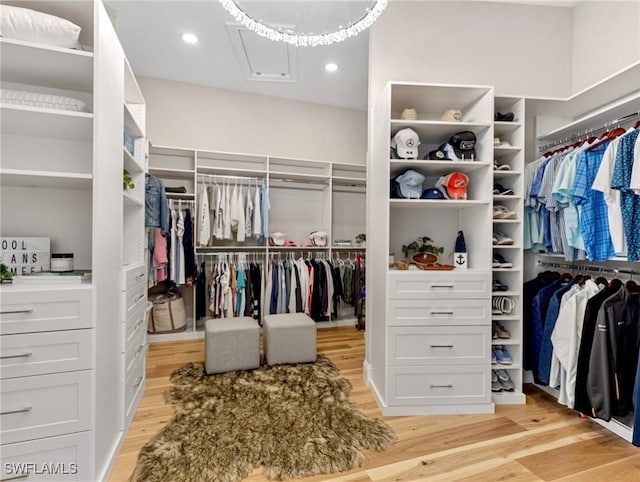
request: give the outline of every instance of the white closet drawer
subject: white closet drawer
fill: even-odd
[[[149,309],[151,305],[147,303],[143,304],[136,305],[136,310],[131,313],[127,320],[125,324],[125,342],[122,347],[128,346],[134,333],[141,327],[145,330],[147,330],[147,326],[145,323],[147,320],[147,314]]]
[[[490,385],[490,367],[454,366],[432,366],[410,367],[389,367],[390,387],[390,405],[432,405],[489,403],[491,398]]]
[[[2,452],[0,474],[0,480],[4,481],[13,480],[17,482],[24,480],[31,481],[88,481],[94,479],[93,468],[91,462],[92,457],[91,432],[86,432],[78,433],[24,442],[2,445]],[[17,478],[21,475],[29,475],[25,478]]]
[[[489,326],[481,326],[477,326],[425,327],[393,327],[389,329],[389,365],[457,365],[472,364],[477,365],[490,363],[491,330]]]
[[[82,288],[62,289],[10,289],[0,291],[0,334],[14,334],[47,331],[87,328],[91,328],[93,324],[92,303],[92,288],[87,286]]]
[[[91,388],[92,370],[10,379],[2,381],[2,392],[0,396],[0,433],[3,444],[88,430],[91,428]]]
[[[139,356],[144,356],[146,345],[146,329],[141,325],[134,333],[130,341],[127,343],[125,355],[125,365],[127,374],[130,370],[132,365]]]
[[[125,383],[125,420],[127,425],[133,417],[137,406],[137,404],[144,391],[145,383],[145,362],[144,352],[147,350],[143,350],[142,356],[138,357],[135,362],[127,373]]]
[[[490,325],[491,314],[490,299],[453,300],[437,300],[425,299],[423,300],[390,300],[388,304],[388,325],[395,326],[451,325]]]
[[[126,291],[130,289],[135,286],[141,285],[146,285],[146,268],[145,264],[141,264],[128,267],[123,269],[123,277],[122,290]]]
[[[389,272],[389,298],[394,299],[439,299],[482,298],[490,295],[491,285],[491,272],[474,272],[460,273],[452,271],[448,272],[408,271],[406,272]]]
[[[139,311],[142,307],[146,306],[147,301],[146,296],[146,286],[143,284],[135,286],[124,293],[125,299],[123,316],[121,321],[129,320],[131,316]]]
[[[4,335],[0,337],[0,379],[82,370],[92,369],[92,336],[93,330],[89,329],[10,335]]]

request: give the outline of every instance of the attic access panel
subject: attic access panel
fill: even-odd
[[[283,42],[275,42],[260,36],[238,23],[227,21],[226,26],[237,59],[246,79],[251,81],[266,82],[297,82],[297,65],[296,50],[294,46]],[[293,25],[278,25],[285,29],[294,29]]]

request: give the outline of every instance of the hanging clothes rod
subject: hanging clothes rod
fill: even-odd
[[[587,271],[618,274],[640,275],[640,272],[631,270],[620,269],[612,268],[608,268],[599,266],[579,264],[574,265],[570,264],[562,263],[557,263],[541,261],[536,262],[538,266],[572,270]]]
[[[261,178],[252,176],[239,176],[229,175],[207,174],[202,174],[201,173],[197,174],[197,178],[220,180],[231,180],[250,181],[254,181],[258,182],[259,181],[263,182],[265,178]]]
[[[561,145],[571,143],[596,133],[607,130],[613,126],[621,124],[640,116],[640,111],[635,111],[637,112],[630,113],[613,120],[605,122],[602,126],[584,130],[566,138],[540,147],[539,152],[545,151]]]

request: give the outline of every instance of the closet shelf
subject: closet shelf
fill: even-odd
[[[423,208],[427,207],[440,208],[464,208],[484,206],[490,204],[486,201],[474,200],[434,200],[412,199],[390,199],[389,204],[391,208]]]
[[[366,247],[360,247],[354,246],[350,247],[340,246],[333,246],[332,245],[331,250],[338,251],[357,251],[362,252],[366,251]]]
[[[493,198],[495,200],[520,200],[521,198],[521,196],[509,195],[495,195],[494,193]]]
[[[327,247],[322,247],[314,246],[308,247],[298,246],[294,247],[288,246],[269,246],[269,251],[327,251],[333,248]]]
[[[519,370],[521,367],[521,365],[517,363],[510,364],[508,365],[496,363],[491,365],[491,368],[494,369],[516,370]]]
[[[518,176],[522,174],[522,172],[520,171],[506,171],[494,170],[494,178],[505,178],[513,176]]]
[[[508,315],[492,315],[492,320],[495,321],[516,321],[521,319],[521,317],[520,316]]]
[[[412,128],[419,136],[422,144],[441,144],[446,143],[450,136],[456,132],[464,130],[481,130],[489,128],[491,124],[487,123],[465,122],[450,122],[431,120],[412,120],[390,119],[392,135],[404,128]]]
[[[45,171],[38,171],[11,169],[0,169],[1,182],[2,186],[29,187],[61,189],[78,190],[90,190],[92,186],[93,175],[89,174],[65,172]]]
[[[549,257],[560,258],[564,259],[565,255],[560,253],[552,253],[532,252],[536,255]],[[618,256],[610,258],[605,262],[624,262],[626,263],[631,262],[625,257],[621,256]],[[575,263],[594,263],[598,264],[601,262],[597,262],[586,260],[580,261],[575,261]]]
[[[494,146],[494,151],[497,153],[515,153],[521,151],[522,149],[521,147],[513,146]]]
[[[497,248],[506,249],[521,249],[521,246],[520,246],[516,244],[512,245],[493,245],[491,246],[495,249]]]
[[[127,149],[123,147],[123,158],[124,168],[126,169],[131,173],[144,172],[144,168],[131,154]]]
[[[493,223],[496,224],[517,224],[521,222],[521,220],[517,219],[493,219]]]
[[[93,133],[93,114],[89,113],[69,111],[0,103],[2,122],[2,133],[34,137],[69,139],[91,142]]]
[[[492,271],[495,272],[518,272],[521,270],[518,268],[492,268]],[[506,247],[504,246],[495,246],[495,245],[492,247]]]
[[[230,245],[226,246],[196,246],[196,253],[207,253],[211,252],[232,251],[255,251],[266,250],[267,246],[249,245],[245,246],[237,245]]]
[[[334,186],[353,186],[355,187],[366,186],[366,179],[335,176],[332,177],[332,182]]]
[[[135,197],[130,193],[125,191],[123,191],[123,196],[124,204],[130,206],[139,207],[143,207],[144,205],[144,199],[140,200]]]
[[[127,103],[124,103],[124,128],[126,132],[132,136],[137,138],[144,137],[144,133],[142,129],[139,125],[130,107]]]
[[[166,193],[167,198],[170,199],[174,199],[181,200],[179,199],[186,200],[191,200],[195,199],[195,194],[191,193]]]
[[[0,56],[2,60],[2,77],[4,82],[17,82],[30,85],[36,85],[73,91],[78,91],[91,93],[93,89],[93,53],[84,51],[50,46],[29,42],[4,38],[0,38]]]
[[[521,341],[518,339],[509,338],[511,339],[492,339],[492,346],[501,345],[510,346],[516,346],[521,344]]]
[[[174,179],[186,179],[193,180],[195,173],[193,170],[188,170],[168,168],[153,168],[149,167],[149,173],[159,177],[164,177]]]
[[[260,169],[234,168],[214,167],[197,165],[197,172],[200,174],[216,175],[225,176],[240,176],[266,178],[266,170]]]
[[[296,182],[311,182],[324,184],[329,182],[330,176],[326,175],[311,174],[301,173],[285,172],[275,171],[269,171],[269,181]]]
[[[500,136],[506,133],[509,133],[521,127],[523,123],[519,122],[494,121],[494,136]]]
[[[405,160],[389,159],[390,170],[394,175],[408,169],[413,169],[422,173],[427,174],[440,175],[447,174],[453,171],[457,171],[465,173],[469,173],[492,165],[492,163],[481,161],[445,161],[423,160]]]
[[[498,291],[496,292],[491,292],[492,296],[520,296],[520,291]]]

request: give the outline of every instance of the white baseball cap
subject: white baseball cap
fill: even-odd
[[[309,238],[315,246],[326,246],[327,242],[327,233],[323,231],[315,231],[310,234]]]
[[[275,232],[273,233],[272,233],[271,237],[275,246],[283,246],[285,242],[285,237],[284,233],[279,232]]]
[[[420,144],[420,140],[418,135],[412,128],[404,128],[397,132],[391,141],[391,146],[395,151],[399,158],[408,159],[418,159],[418,147]]]

